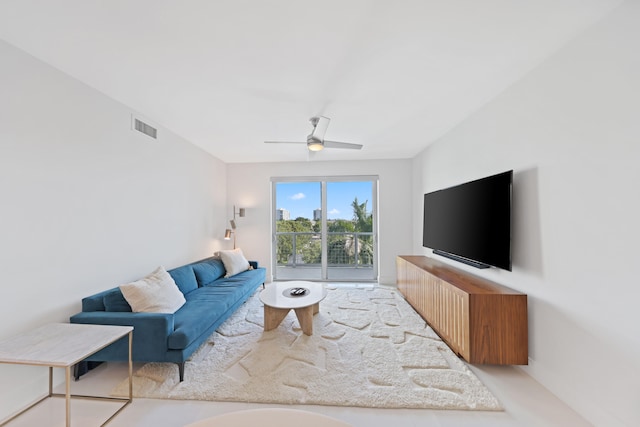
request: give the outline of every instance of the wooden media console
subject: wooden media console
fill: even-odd
[[[406,299],[449,346],[456,353],[471,364],[524,365],[528,364],[528,342],[527,295],[470,274],[425,256],[398,256],[397,261],[397,287]]]

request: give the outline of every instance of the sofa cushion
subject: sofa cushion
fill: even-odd
[[[186,302],[184,306],[174,314],[174,332],[168,336],[167,343],[169,349],[181,350],[186,348],[203,334],[218,319],[225,313],[225,306],[204,301],[193,300]]]
[[[119,288],[113,288],[95,294],[90,296],[84,297],[82,300],[82,311],[88,312],[101,311],[105,311],[104,300],[104,296],[108,293]]]
[[[128,302],[127,302],[119,288],[115,288],[103,295],[103,302],[105,307],[105,311],[110,312],[131,312],[132,309]]]
[[[197,263],[192,264],[193,269],[199,286],[205,286],[224,276],[225,272],[224,266],[221,260],[217,258],[210,258]]]
[[[231,283],[225,279],[220,279],[218,285],[203,287],[186,295],[187,300],[184,306],[174,314],[174,332],[168,337],[168,348],[173,349],[182,349],[187,347],[203,333],[235,304],[254,288]]]
[[[230,277],[247,270],[252,268],[240,248],[232,250],[226,250],[220,251],[220,256],[224,265],[226,272],[225,277]]]
[[[265,268],[259,268],[257,269],[247,270],[231,277],[219,279],[207,286],[210,287],[227,286],[234,287],[241,287],[254,286],[256,287],[265,282]]]
[[[198,288],[198,285],[194,271],[191,265],[186,265],[168,271],[175,283],[182,293],[186,295],[188,293]]]
[[[141,280],[126,284],[120,285],[120,289],[134,312],[161,313],[173,313],[181,307],[185,302],[184,296],[180,291],[172,278],[163,267],[159,267]]]

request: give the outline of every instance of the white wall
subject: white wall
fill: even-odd
[[[237,242],[249,259],[255,259],[268,268],[267,277],[271,278],[271,208],[271,177],[343,176],[350,175],[379,175],[379,213],[379,275],[381,283],[395,284],[395,255],[410,253],[412,244],[411,211],[411,164],[411,160],[392,160],[388,161],[365,161],[325,162],[318,161],[293,163],[227,164],[228,206],[246,207],[246,217],[239,220]]]
[[[157,142],[129,129],[132,110],[0,41],[0,257],[1,263],[0,340],[49,322],[68,322],[69,316],[79,311],[82,297],[142,276],[161,264],[168,268],[205,257],[220,249],[226,218],[226,165],[163,128],[159,129]],[[46,391],[47,369],[0,365],[0,420]]]
[[[514,168],[514,197],[513,272],[498,270],[484,271],[458,266],[528,294],[529,300],[530,365],[525,370],[597,426],[640,426],[640,341],[638,260],[640,236],[640,47],[640,7],[638,2],[626,2],[608,17],[559,51],[535,70],[414,159],[413,228],[421,231],[422,193]],[[414,232],[414,251],[427,255],[418,238],[420,233]]]

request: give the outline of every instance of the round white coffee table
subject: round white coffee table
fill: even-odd
[[[326,297],[327,293],[324,284],[304,281],[290,281],[286,282],[276,282],[266,285],[265,289],[260,293],[260,299],[264,305],[264,330],[268,331],[276,328],[293,308],[304,334],[308,335],[312,335],[313,327],[313,315],[319,312],[319,303]],[[299,295],[294,294],[298,290]]]

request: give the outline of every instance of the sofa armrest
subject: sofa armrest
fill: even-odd
[[[112,325],[133,326],[133,359],[137,361],[162,361],[168,349],[167,344],[167,339],[174,329],[174,315],[165,313],[142,313],[120,312],[83,312],[73,315],[70,319],[70,323]],[[128,341],[122,339],[96,354],[95,360],[128,360]]]

